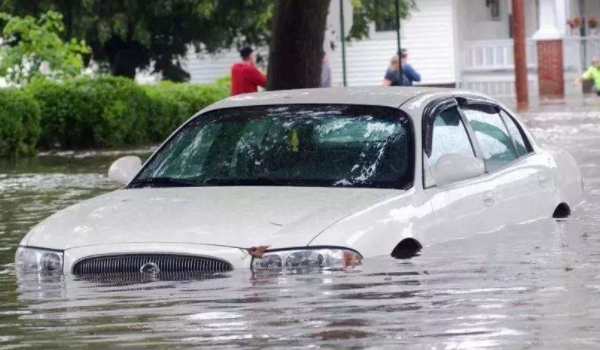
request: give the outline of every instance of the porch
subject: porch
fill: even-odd
[[[514,76],[513,40],[510,26],[512,13],[509,0],[467,0],[457,2],[456,18],[462,18],[457,27],[457,87],[478,91],[499,97],[510,97],[515,95]],[[537,40],[551,32],[555,36],[554,40],[562,40],[563,50],[563,64],[566,95],[581,94],[581,89],[569,83],[586,69],[594,56],[600,56],[600,37],[597,31],[590,29],[585,21],[582,27],[571,29],[567,24],[567,18],[583,15],[585,19],[590,15],[600,16],[600,0],[541,0],[525,2],[527,43],[526,50],[530,96],[538,95],[538,59]]]

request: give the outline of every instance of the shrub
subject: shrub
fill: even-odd
[[[123,78],[103,77],[98,79],[86,78],[81,78],[61,83],[57,83],[49,81],[38,81],[29,85],[26,89],[30,91],[40,105],[42,115],[41,120],[42,134],[39,145],[43,149],[59,148],[64,149],[73,149],[95,147],[109,147],[144,143],[148,141],[146,131],[147,117],[149,110],[149,98],[133,81]]]
[[[207,85],[181,84],[168,83],[167,82],[156,85],[143,87],[150,99],[151,111],[149,117],[149,127],[148,132],[150,136],[150,140],[156,142],[161,141],[180,125],[203,108],[227,96],[228,94],[228,88],[223,84]]]
[[[39,120],[40,118],[40,111],[39,107],[32,97],[22,91],[15,89],[0,89],[0,157],[9,157],[13,158],[22,155],[31,155],[35,153],[35,148],[40,132]]]
[[[34,153],[36,144],[38,149],[78,149],[137,145],[160,142],[181,124],[201,109],[227,96],[228,88],[226,83],[202,85],[163,83],[153,86],[141,86],[128,79],[113,77],[102,77],[98,78],[81,78],[60,82],[39,79],[20,89],[0,89],[0,157]]]

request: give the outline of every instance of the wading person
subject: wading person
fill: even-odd
[[[595,56],[592,60],[592,65],[588,69],[581,77],[576,79],[575,82],[576,85],[580,84],[584,80],[594,80],[594,90],[599,97],[600,95],[600,58]]]
[[[401,86],[406,85],[407,82],[402,79],[399,72],[400,68],[400,59],[398,55],[394,55],[390,61],[390,65],[385,74],[383,82],[383,86]]]
[[[255,65],[256,58],[253,49],[249,47],[245,47],[240,50],[242,61],[234,64],[231,69],[231,94],[232,96],[245,93],[257,92],[259,86],[264,88],[266,85],[266,77]]]

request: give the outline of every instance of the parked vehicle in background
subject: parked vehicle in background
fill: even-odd
[[[582,178],[573,157],[559,149],[540,146],[517,117],[500,103],[481,95],[453,89],[377,88],[319,89],[239,95],[213,104],[185,123],[143,164],[137,156],[118,159],[111,167],[108,176],[126,187],[83,202],[59,212],[39,224],[23,239],[15,257],[18,273],[62,273],[82,276],[130,273],[136,274],[211,273],[246,267],[255,271],[305,268],[338,269],[360,264],[363,258],[387,255],[406,257],[427,246],[531,220],[566,216],[583,199]]]

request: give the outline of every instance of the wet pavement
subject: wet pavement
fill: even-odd
[[[340,348],[470,349],[477,348],[510,349],[583,349],[600,347],[600,104],[592,102],[585,106],[544,106],[541,111],[523,114],[523,118],[540,141],[558,145],[570,151],[577,159],[583,172],[588,201],[569,219],[562,221],[549,220],[509,227],[501,231],[429,247],[419,257],[403,261],[386,257],[370,260],[358,271],[291,275],[253,275],[248,271],[239,271],[212,279],[176,281],[103,282],[67,280],[17,283],[13,267],[14,252],[20,240],[33,225],[54,212],[78,201],[116,188],[104,175],[118,153],[47,155],[15,164],[0,164],[0,348],[110,348],[116,346],[135,348],[303,348],[307,347]]]

